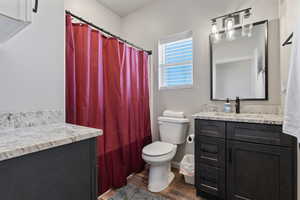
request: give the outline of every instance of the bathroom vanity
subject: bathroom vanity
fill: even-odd
[[[194,115],[195,119],[195,157],[196,173],[195,184],[197,191],[197,195],[205,197],[209,199],[238,200],[297,200],[297,143],[296,138],[282,133],[282,117],[275,115],[237,114],[213,113],[199,113]]]
[[[43,125],[32,126],[38,120],[48,120],[49,116],[42,116],[44,113],[39,112],[29,114],[40,116],[41,119],[30,119],[30,127],[23,126],[26,122],[22,122],[20,118],[25,118],[23,113],[17,115],[17,117],[11,114],[0,115],[0,189],[1,199],[6,200],[42,200],[97,200],[96,137],[102,134],[101,130],[67,124],[62,122]],[[19,123],[14,127],[9,125],[13,123]]]

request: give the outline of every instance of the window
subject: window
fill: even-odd
[[[159,46],[159,89],[170,88],[187,88],[193,86],[193,45],[192,32],[184,32],[186,33],[181,33],[160,41]]]

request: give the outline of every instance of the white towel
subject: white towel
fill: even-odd
[[[184,112],[178,112],[169,110],[165,110],[163,113],[163,116],[167,117],[176,118],[185,118]]]
[[[287,88],[287,94],[286,99],[285,112],[283,130],[284,133],[292,135],[298,138],[298,141],[300,141],[300,15],[298,18],[298,22],[296,27],[296,31],[295,29],[292,43],[293,42],[292,58],[291,63],[289,70],[289,76]]]

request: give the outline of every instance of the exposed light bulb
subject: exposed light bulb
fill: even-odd
[[[230,18],[227,18],[226,23],[226,30],[229,31],[232,29],[233,29],[234,25],[234,19],[232,17],[228,17]]]
[[[252,37],[250,36],[252,36],[252,32],[253,24],[249,22],[249,17],[250,19],[251,14],[250,10],[246,10],[243,16],[242,29],[242,36]]]
[[[225,21],[226,38],[229,40],[233,40],[234,38],[234,32],[235,34],[234,27],[234,18],[231,16],[229,17],[225,20]]]
[[[248,25],[244,25],[242,31],[242,36],[252,37],[252,33],[253,25],[251,24],[246,24]]]
[[[233,21],[232,20],[228,20],[227,27],[228,31],[229,30],[233,28]]]
[[[221,34],[217,33],[215,34],[214,35],[215,39],[218,40],[220,39],[220,35]]]
[[[218,31],[217,25],[215,24],[213,24],[212,27],[212,34],[216,34]]]
[[[212,39],[212,40],[214,43],[218,43],[220,39],[220,35],[217,31],[217,33],[211,35]]]
[[[232,30],[228,31],[226,35],[228,40],[233,40],[236,38],[234,36],[235,32],[233,28]]]
[[[218,29],[217,25],[216,20],[213,20],[212,23],[212,28],[211,33],[213,34],[217,34],[218,33]]]
[[[214,18],[212,21],[212,22],[211,37],[213,42],[216,43],[219,41],[220,37],[218,30],[217,22]]]

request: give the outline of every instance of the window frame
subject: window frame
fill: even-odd
[[[164,90],[185,89],[190,89],[194,87],[194,40],[192,31],[185,31],[187,32],[180,33],[166,37],[166,38],[159,40],[158,47],[158,82],[159,90]],[[180,63],[166,64],[162,64],[165,58],[165,56],[163,46],[168,43],[177,42],[181,40],[188,40],[191,39],[192,41],[192,60],[187,62]],[[170,66],[184,65],[186,64],[191,65],[191,84],[186,84],[171,86],[165,86],[164,83],[165,83],[163,79],[164,75],[164,71],[163,73],[164,68]]]

